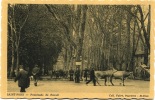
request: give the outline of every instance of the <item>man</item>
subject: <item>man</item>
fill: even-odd
[[[19,71],[14,81],[15,83],[18,79],[18,86],[21,87],[20,92],[26,92],[25,89],[29,87],[30,83],[30,78],[29,80],[28,72],[23,69],[23,65],[20,65],[19,67]]]
[[[77,67],[75,73],[75,83],[80,83],[80,71],[79,67]]]
[[[94,68],[91,68],[90,73],[90,80],[86,82],[86,85],[92,81],[93,81],[94,86],[96,86],[95,73]]]
[[[56,79],[58,79],[60,74],[59,70],[56,69],[55,71],[55,75]]]
[[[88,73],[88,69],[86,68],[85,67],[84,74],[85,81],[87,81]]]
[[[73,81],[73,77],[74,71],[72,68],[72,66],[70,70],[69,69],[70,81]]]
[[[38,82],[40,67],[39,69],[38,65],[35,65],[35,66],[32,71],[32,73],[34,80],[34,85],[37,86],[37,82]]]

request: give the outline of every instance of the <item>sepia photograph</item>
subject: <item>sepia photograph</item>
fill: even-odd
[[[106,96],[103,95],[102,98],[151,98],[150,94],[153,90],[153,86],[149,85],[153,83],[154,68],[151,56],[152,51],[151,42],[152,35],[151,30],[154,26],[151,24],[153,12],[151,14],[152,4],[94,4],[53,4],[46,3],[42,4],[22,3],[7,3],[6,16],[6,33],[1,33],[6,35],[6,67],[5,65],[6,73],[6,94],[7,98],[16,96],[19,98],[33,97],[48,98],[70,97],[73,93],[77,99],[80,94],[83,98],[88,97],[94,94],[96,98],[98,98],[97,94],[106,94]],[[66,93],[66,96],[60,94]]]

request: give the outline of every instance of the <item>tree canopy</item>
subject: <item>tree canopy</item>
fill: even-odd
[[[82,67],[88,67],[92,65],[98,70],[105,70],[114,67],[120,70],[127,70],[125,69],[133,70],[136,62],[135,58],[137,54],[142,53],[144,56],[144,60],[143,62],[147,65],[149,61],[150,47],[150,22],[151,18],[150,5],[146,6],[138,5],[66,5],[38,4],[9,4],[8,9],[8,67],[12,72],[14,69],[18,69],[18,65],[21,64],[32,69],[35,64],[37,64],[42,68],[46,66],[47,69],[52,69],[52,67],[57,61],[59,55],[63,56],[64,61],[64,65],[68,69],[72,66],[74,66],[74,62],[78,61],[82,61]]]

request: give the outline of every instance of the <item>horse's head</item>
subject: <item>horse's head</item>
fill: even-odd
[[[113,66],[112,70],[113,72],[117,72],[117,71]]]
[[[132,77],[134,76],[133,73],[133,72],[129,72],[129,76],[133,76]]]
[[[134,78],[133,73],[134,72],[125,72],[124,77],[127,77]]]

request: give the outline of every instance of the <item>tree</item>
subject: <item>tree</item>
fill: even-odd
[[[21,36],[21,32],[24,25],[27,20],[29,11],[28,9],[28,5],[23,5],[9,4],[8,7],[9,8],[8,15],[8,24],[10,28],[10,32],[11,34],[10,36],[12,44],[12,60],[11,69],[11,73],[12,73],[14,69],[14,64],[16,59],[16,69],[18,69],[19,63],[19,48]]]

